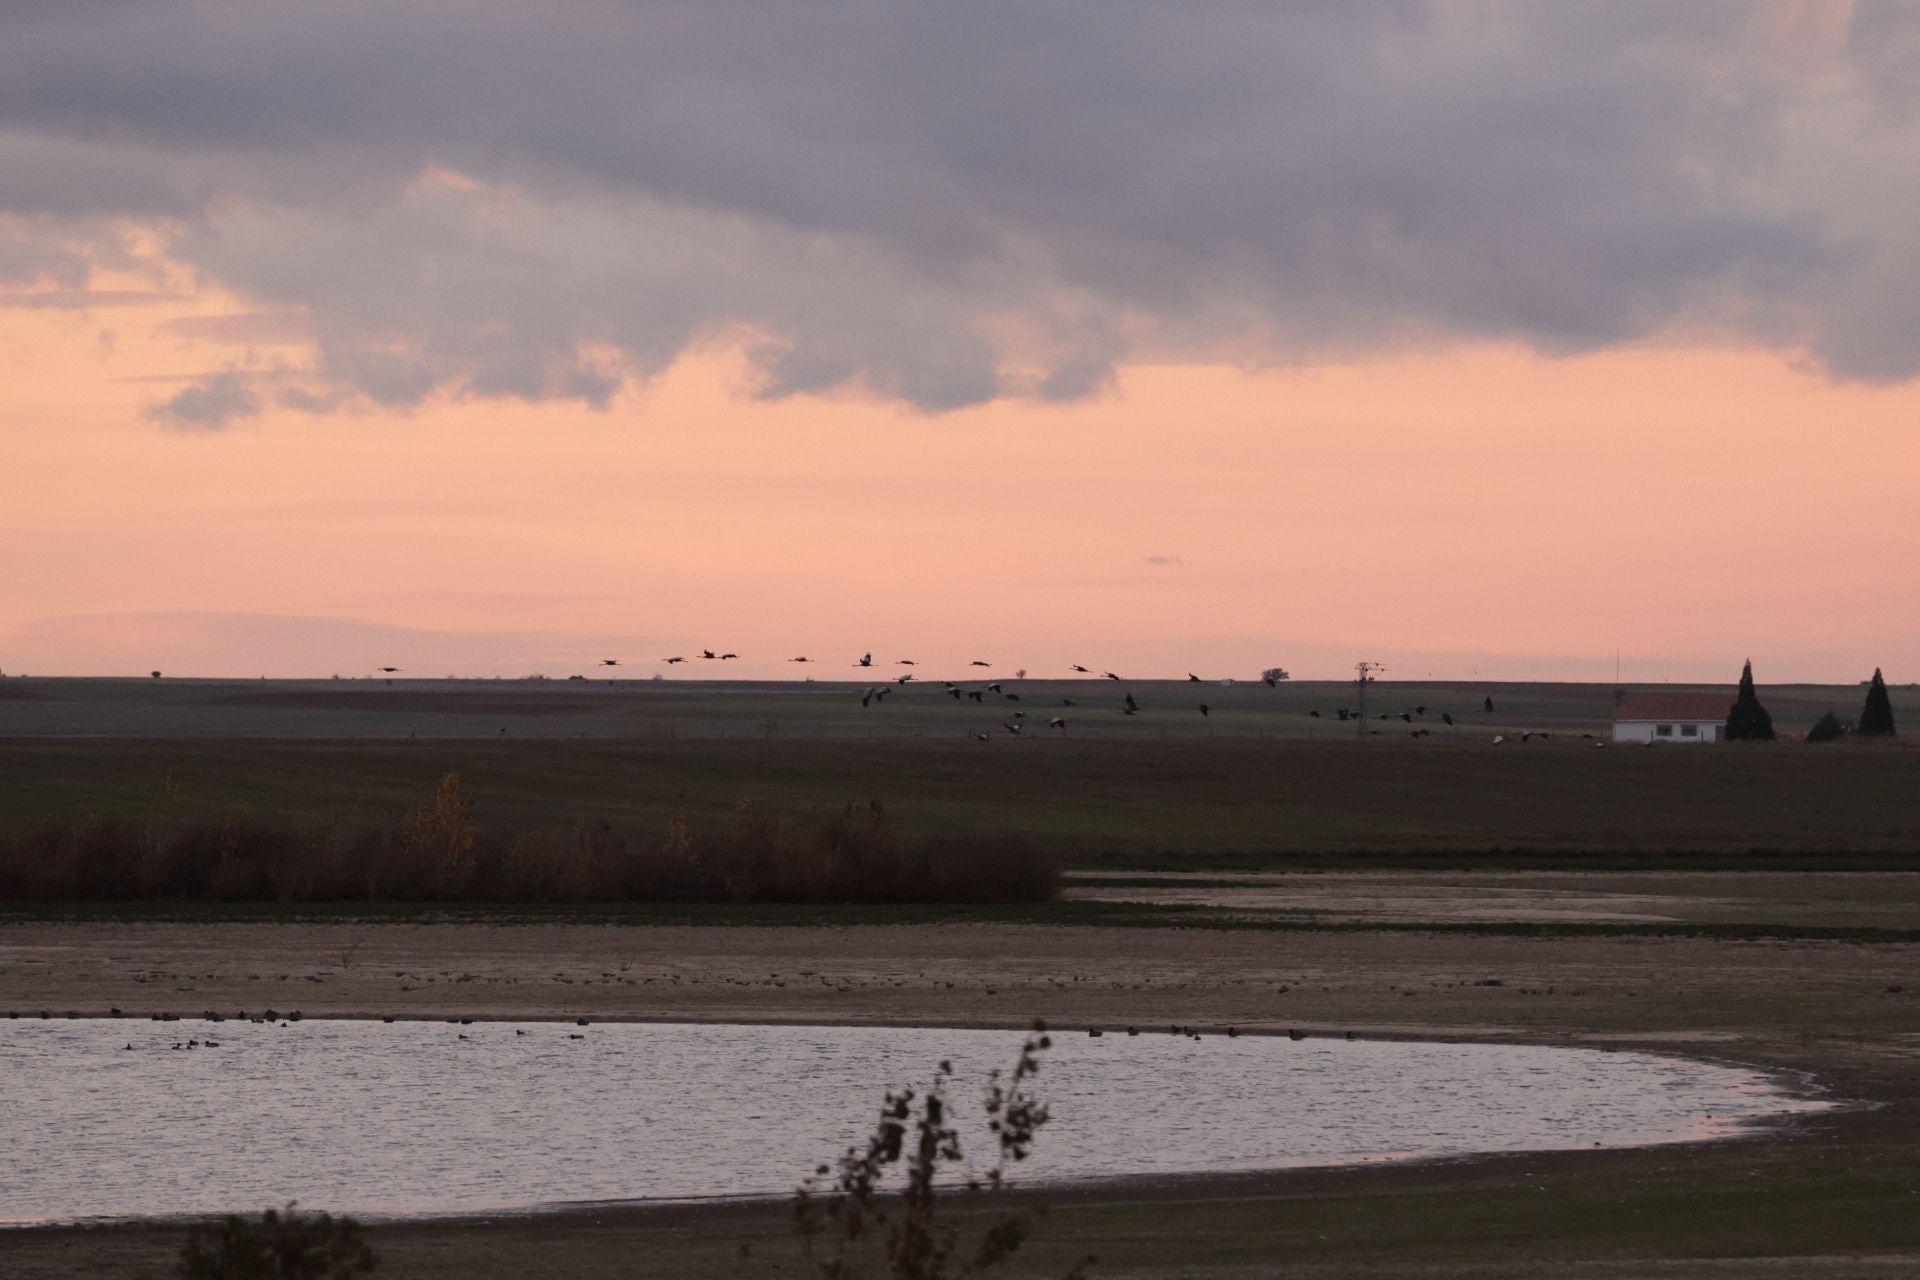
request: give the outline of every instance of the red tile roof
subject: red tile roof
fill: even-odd
[[[1733,693],[1660,693],[1626,693],[1618,696],[1613,717],[1617,721],[1725,721],[1736,699]]]

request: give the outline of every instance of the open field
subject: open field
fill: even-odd
[[[898,669],[835,673],[832,681],[734,682],[692,679],[542,680],[163,680],[0,677],[0,736],[236,737],[299,738],[407,737],[684,739],[957,738],[979,729],[1000,735],[1013,710],[1026,710],[1036,733],[1050,715],[1066,716],[1071,737],[1134,742],[1215,737],[1265,737],[1328,740],[1355,736],[1359,726],[1335,721],[1336,708],[1358,709],[1351,682],[1237,682],[1227,688],[1215,681],[999,679],[1003,693],[986,692],[987,676],[961,680],[963,690],[983,690],[982,700],[954,699],[931,677],[895,687]],[[1369,727],[1389,737],[1427,726],[1439,737],[1455,736],[1440,720],[1442,712],[1454,715],[1461,740],[1532,730],[1599,734],[1609,726],[1614,688],[1603,684],[1422,682],[1390,680],[1369,685]],[[1848,722],[1858,717],[1864,687],[1788,685],[1760,688],[1781,735],[1800,735],[1829,709]],[[1898,721],[1920,727],[1920,685],[1889,687]],[[1659,685],[1662,692],[1733,691],[1726,686]],[[862,692],[887,685],[888,696],[863,708]],[[1139,716],[1119,714],[1127,691],[1140,703]],[[1376,718],[1426,708],[1412,723]]]
[[[956,830],[1005,831],[1040,842],[1075,866],[1242,869],[1348,861],[1354,853],[1421,865],[1518,865],[1576,854],[1634,865],[1665,861],[1746,863],[1753,853],[1805,855],[1821,865],[1911,866],[1920,842],[1920,752],[1896,748],[1773,746],[1594,750],[1555,741],[1526,747],[1406,740],[995,741],[937,740],[779,742],[441,741],[434,740],[0,739],[0,837],[89,818],[196,820],[242,814],[295,823],[383,824],[429,800],[444,773],[461,773],[480,829],[536,830],[595,820],[658,834],[676,813],[700,822],[731,818],[744,802],[773,814],[879,803],[907,836]]]

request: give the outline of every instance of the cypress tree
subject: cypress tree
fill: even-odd
[[[1758,700],[1755,690],[1750,659],[1744,667],[1735,704],[1732,708],[1724,730],[1728,740],[1772,740],[1775,736],[1770,715]]]
[[[1869,688],[1856,732],[1862,737],[1895,737],[1896,732],[1890,699],[1880,670],[1876,668]]]

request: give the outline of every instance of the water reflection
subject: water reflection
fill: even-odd
[[[964,1104],[992,1067],[1010,1067],[1021,1037],[1009,1032],[792,1026],[318,1022],[277,1025],[85,1021],[0,1023],[0,1222],[251,1209],[295,1199],[312,1208],[390,1214],[447,1213],[587,1200],[785,1194],[816,1163],[864,1133],[885,1086],[922,1083],[941,1058],[953,1060]],[[1022,1179],[1233,1171],[1491,1151],[1673,1142],[1729,1134],[1752,1118],[1808,1108],[1753,1071],[1643,1054],[1556,1048],[1177,1036],[1059,1035],[1039,1084],[1055,1115]],[[967,1148],[985,1158],[989,1145],[980,1132]]]

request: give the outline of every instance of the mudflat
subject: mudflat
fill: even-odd
[[[1801,1071],[1850,1106],[1742,1141],[1709,1146],[1517,1156],[1394,1168],[1310,1171],[1049,1192],[1052,1210],[1018,1274],[1059,1274],[1084,1253],[1107,1257],[1095,1274],[1141,1276],[1902,1275],[1920,1270],[1920,944],[1789,938],[1542,936],[1389,930],[1324,931],[976,923],[762,927],[368,922],[344,919],[306,922],[16,921],[0,925],[0,1009],[33,1016],[300,1010],[304,1016],[769,1020],[1022,1026],[1039,1016],[1062,1030],[1134,1024],[1611,1044],[1689,1053]],[[469,1221],[375,1225],[385,1274],[431,1276],[798,1275],[800,1266],[782,1205],[614,1208]],[[178,1226],[139,1225],[6,1231],[0,1249],[7,1276],[164,1275],[181,1240]]]

